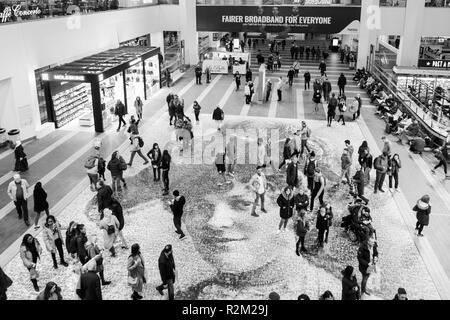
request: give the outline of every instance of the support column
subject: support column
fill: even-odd
[[[196,65],[199,61],[199,56],[198,51],[199,51],[197,27],[196,26],[196,1],[191,1],[185,0],[180,2],[179,6],[180,8],[180,17],[181,36],[181,40],[184,40],[185,49],[185,63],[191,65]]]
[[[91,91],[92,99],[93,113],[95,130],[98,134],[104,132],[103,123],[102,112],[101,99],[100,90],[100,86],[98,81],[96,81],[91,83]]]
[[[361,9],[361,15],[358,48],[357,68],[361,68],[366,67],[367,62],[370,55],[370,44],[375,45],[377,36],[379,32],[377,29],[377,25],[379,26],[381,22],[377,21],[379,17],[381,20],[381,15],[376,13],[375,11],[370,10],[370,6],[375,6],[379,7],[379,0],[362,0]]]
[[[403,27],[403,34],[400,39],[399,53],[397,57],[397,66],[417,66],[419,57],[421,40],[421,32],[423,25],[423,15],[425,8],[425,0],[416,0],[412,1],[407,1],[405,19],[405,23]]]

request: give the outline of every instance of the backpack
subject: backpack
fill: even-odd
[[[312,161],[310,160],[307,165],[305,169],[305,174],[308,176],[313,176],[315,173],[316,165],[315,161]]]
[[[124,171],[127,170],[128,166],[123,157],[120,156],[119,160],[120,162],[120,169]]]
[[[141,149],[144,145],[144,142],[142,138],[138,136],[137,139],[138,137],[138,144]]]
[[[84,165],[85,168],[87,169],[91,169],[95,167],[95,162],[97,158],[95,155],[90,155],[92,156],[89,156]]]
[[[98,161],[98,165],[97,167],[99,172],[105,171],[106,167],[106,161],[102,158],[100,157]]]
[[[347,107],[346,104],[342,104],[341,107],[342,105],[341,110],[342,112],[346,112],[347,111]]]

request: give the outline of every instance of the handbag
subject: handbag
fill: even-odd
[[[132,286],[136,286],[138,281],[138,278],[137,277],[135,278],[131,276],[128,276],[127,281],[128,285]]]
[[[107,232],[108,235],[114,234],[115,232],[115,226],[113,225],[108,225]]]

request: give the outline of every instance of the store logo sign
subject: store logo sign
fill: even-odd
[[[84,76],[68,75],[54,75],[53,79],[55,80],[68,81],[83,81],[85,80]]]
[[[28,10],[21,10],[21,5],[12,5],[14,6],[9,6],[4,8],[3,12],[0,12],[0,22],[3,23],[8,22],[8,20],[12,18],[12,16],[19,18],[29,16],[38,15],[42,12],[38,6],[36,9]]]
[[[419,67],[431,68],[442,69],[449,69],[450,67],[450,60],[434,60],[420,59],[419,62]]]

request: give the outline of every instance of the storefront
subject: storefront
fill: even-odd
[[[76,120],[80,126],[95,126],[95,132],[103,132],[108,125],[114,112],[115,105],[118,100],[123,102],[128,111],[132,106],[137,96],[146,101],[160,88],[160,74],[158,56],[159,48],[145,47],[122,47],[97,54],[66,64],[50,69],[41,75],[45,90],[45,96],[49,121],[54,122],[57,129],[63,127]]]

